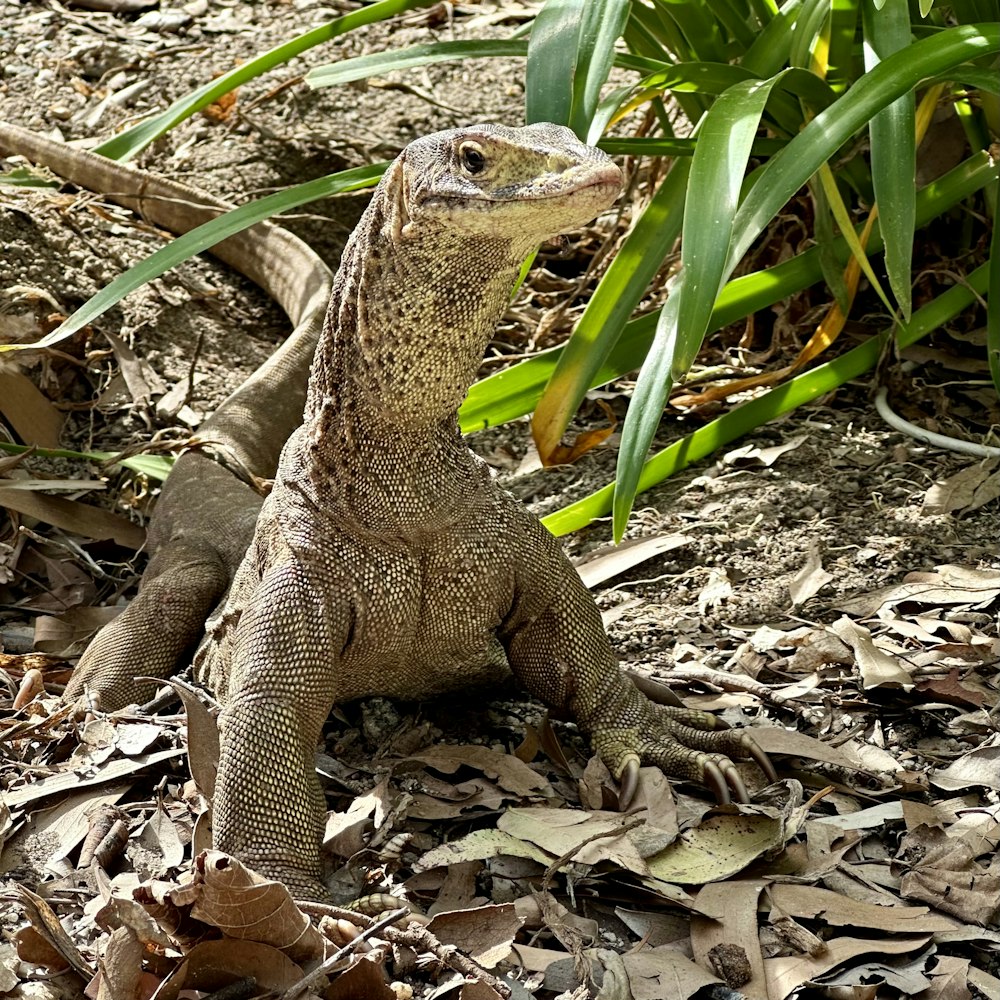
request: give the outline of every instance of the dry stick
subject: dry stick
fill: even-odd
[[[282,1000],[296,1000],[314,987],[318,987],[323,979],[331,972],[340,961],[351,953],[363,942],[401,917],[406,915],[408,911],[402,908],[391,912],[380,920],[371,924],[357,937],[337,951],[282,995]],[[356,923],[356,919],[351,920]]]
[[[680,664],[671,668],[671,680],[693,680],[718,687],[723,690],[743,692],[756,696],[762,700],[778,706],[782,706],[789,703],[790,699],[766,685],[746,675],[731,673],[700,665]]]
[[[636,828],[645,824],[646,820],[642,818],[638,818],[610,830],[597,833],[586,838],[561,856],[549,866],[543,878],[542,887],[543,891],[548,891],[559,869],[571,860],[582,848],[591,843],[598,840],[613,838],[623,835]]]
[[[418,924],[402,929],[390,925],[402,917],[414,915],[404,909],[400,909],[375,923],[372,919],[354,911],[327,904],[297,901],[297,905],[302,912],[318,917],[327,916],[348,921],[366,929],[363,935],[354,942],[347,949],[379,929],[390,944],[409,947],[432,954],[440,963],[465,976],[479,980],[494,989],[504,1000],[508,1000],[511,992],[509,986],[471,959],[439,941],[428,929]],[[293,1000],[287,995],[281,1000]]]

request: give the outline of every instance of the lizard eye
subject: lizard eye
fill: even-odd
[[[485,169],[486,161],[484,154],[480,146],[473,142],[464,142],[459,149],[459,155],[461,163],[464,169],[468,174],[473,175],[479,174]]]

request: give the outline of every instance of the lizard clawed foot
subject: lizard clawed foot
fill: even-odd
[[[771,783],[778,779],[773,764],[748,731],[725,728],[714,716],[706,713],[653,704],[642,697],[638,704],[634,703],[624,719],[598,721],[591,731],[594,748],[621,784],[619,803],[623,810],[630,805],[636,795],[640,765],[645,764],[659,767],[667,776],[700,782],[709,789],[720,804],[750,801],[747,789],[733,759],[752,759]]]

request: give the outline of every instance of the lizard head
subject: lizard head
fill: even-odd
[[[519,128],[485,124],[433,133],[409,144],[394,165],[395,211],[393,215],[397,238],[408,239],[428,230],[446,229],[466,235],[509,239],[526,253],[543,240],[582,225],[612,204],[623,185],[621,171],[604,152],[580,142],[570,129],[546,122]]]

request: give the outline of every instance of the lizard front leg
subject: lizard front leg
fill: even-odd
[[[747,730],[729,729],[711,714],[651,702],[622,671],[612,651],[594,601],[556,544],[540,525],[536,536],[546,553],[545,572],[540,572],[536,561],[530,573],[519,574],[519,590],[508,626],[501,636],[513,672],[527,689],[556,709],[571,714],[590,737],[594,749],[621,785],[621,807],[627,807],[635,793],[640,763],[659,767],[667,776],[700,782],[709,787],[720,802],[748,801],[746,788],[732,760],[753,759],[771,782],[777,779],[774,767]],[[534,581],[545,580],[544,591]]]
[[[208,666],[225,703],[220,719],[220,763],[214,803],[214,846],[237,857],[262,874],[284,882],[296,898],[325,900],[329,895],[321,880],[320,850],[326,807],[315,769],[315,754],[323,726],[334,702],[336,666],[346,633],[336,626],[349,613],[332,606],[338,598],[321,596],[298,563],[292,560],[267,571],[242,609],[234,612],[232,641],[221,646],[221,658],[208,656]],[[233,586],[239,603],[240,576]]]

